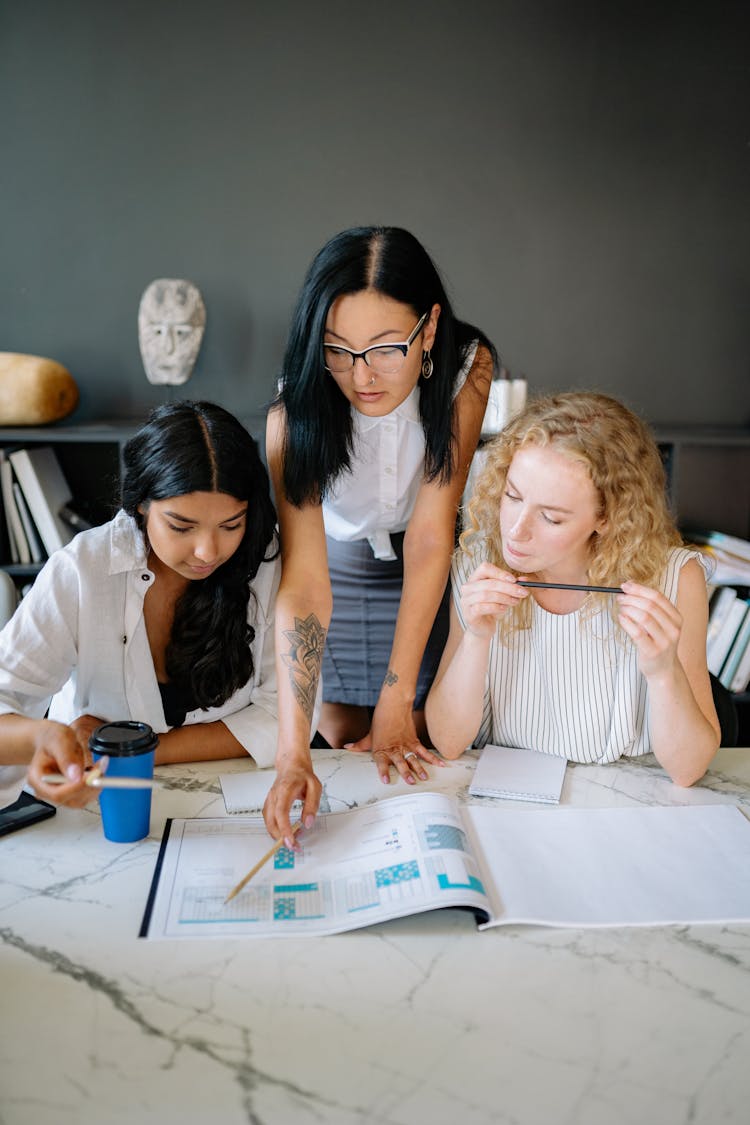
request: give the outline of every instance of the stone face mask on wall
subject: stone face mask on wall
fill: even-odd
[[[192,282],[182,279],[156,279],[144,290],[139,307],[138,320],[140,350],[147,379],[153,384],[166,384],[179,385],[185,383],[191,375],[201,345],[206,319],[205,306],[199,290]]]

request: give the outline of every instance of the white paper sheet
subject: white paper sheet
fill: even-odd
[[[739,809],[728,805],[710,806],[534,810],[492,809],[473,805],[464,809],[492,903],[492,925],[519,923],[590,927],[750,922],[750,823]]]

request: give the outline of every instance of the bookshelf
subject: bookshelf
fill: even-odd
[[[36,427],[0,427],[0,447],[6,451],[35,446],[50,446],[54,449],[74,500],[91,522],[97,524],[107,522],[117,509],[123,449],[126,442],[144,424],[145,418],[104,420],[87,423],[65,423]],[[42,564],[14,564],[3,549],[0,553],[0,568],[8,573],[19,587],[28,584],[40,570]],[[264,447],[265,412],[255,412],[240,419],[259,444],[262,452]]]
[[[750,427],[717,427],[654,425],[653,430],[665,461],[671,505],[680,527],[685,532],[699,528],[716,530],[750,540]],[[750,745],[750,691],[734,694],[740,724],[739,745]]]
[[[710,528],[750,540],[750,427],[715,427],[654,425],[652,428],[664,459],[672,508],[681,529]]]
[[[131,421],[101,422],[35,427],[0,427],[0,447],[7,452],[20,448],[30,448],[34,446],[52,446],[75,499],[92,523],[102,523],[111,517],[116,507],[120,476],[122,449],[128,438],[134,434],[141,424],[140,420]],[[40,563],[24,565],[12,563],[4,550],[0,565],[20,585],[32,580],[40,568]]]

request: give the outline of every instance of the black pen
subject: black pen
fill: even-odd
[[[548,582],[541,582],[521,580],[517,580],[517,584],[523,587],[547,589],[557,589],[620,594],[625,593],[621,587],[617,587],[590,585],[584,585]]]

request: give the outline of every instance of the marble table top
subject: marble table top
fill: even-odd
[[[154,792],[150,838],[120,846],[104,840],[96,801],[85,810],[60,809],[55,818],[0,839],[0,912],[2,1007],[0,1026],[0,1125],[164,1125],[220,1121],[222,1125],[352,1125],[443,1125],[555,1125],[730,1125],[750,1120],[750,925],[594,930],[506,927],[478,933],[472,915],[452,910],[420,915],[334,937],[150,942],[136,938],[166,817],[225,815],[218,774],[248,767],[243,761],[162,768],[175,787]],[[590,807],[727,802],[750,814],[750,749],[721,750],[703,783],[689,790],[675,788],[652,758],[568,769],[561,803]],[[383,787],[367,755],[316,752],[316,767],[324,785],[324,811],[408,791],[403,782]],[[428,787],[451,791],[464,802],[475,761],[470,756],[433,773]],[[256,772],[259,804],[272,775]]]

